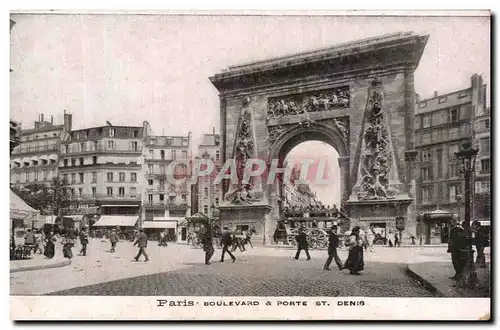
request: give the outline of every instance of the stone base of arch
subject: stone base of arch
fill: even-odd
[[[222,228],[226,227],[230,230],[234,230],[239,226],[246,225],[255,227],[257,233],[252,238],[252,243],[254,242],[259,245],[268,245],[273,243],[270,240],[275,229],[276,221],[272,221],[269,216],[272,207],[267,204],[250,204],[248,205],[222,205],[218,207],[220,214],[219,218],[221,223]]]

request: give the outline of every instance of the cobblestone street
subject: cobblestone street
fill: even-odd
[[[431,296],[428,292],[406,277],[404,271],[406,263],[418,262],[422,259],[441,261],[448,257],[443,248],[405,248],[393,249],[378,247],[374,252],[365,252],[365,269],[360,276],[350,276],[346,270],[339,272],[332,263],[332,272],[323,271],[322,267],[326,257],[326,251],[311,251],[312,260],[308,261],[303,254],[298,261],[291,259],[295,251],[288,249],[273,249],[260,247],[243,253],[236,252],[238,260],[233,264],[229,258],[223,263],[219,262],[221,250],[216,250],[210,266],[203,265],[203,251],[182,245],[172,244],[165,248],[160,248],[153,242],[148,246],[151,262],[136,262],[132,260],[136,250],[129,241],[119,244],[116,254],[109,253],[109,247],[107,243],[95,240],[91,244],[90,251],[87,257],[76,256],[70,266],[61,268],[15,273],[11,274],[11,295],[172,295],[285,296],[402,296],[410,297]],[[346,259],[348,251],[340,250],[339,254],[342,260]]]

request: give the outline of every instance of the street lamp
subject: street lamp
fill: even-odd
[[[471,142],[467,141],[462,144],[462,150],[454,154],[461,163],[462,167],[461,171],[464,173],[465,184],[464,199],[464,220],[463,225],[466,235],[464,243],[465,247],[464,253],[466,253],[465,267],[460,275],[459,273],[463,285],[474,286],[477,282],[477,275],[475,270],[472,246],[472,234],[470,225],[471,219],[471,194],[472,196],[471,182],[472,176],[475,170],[475,163],[478,150],[473,148]]]

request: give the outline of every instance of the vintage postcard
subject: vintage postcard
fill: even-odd
[[[10,283],[11,319],[20,320],[490,320],[491,219],[490,12],[382,12],[270,13],[66,12],[23,12],[10,12]]]

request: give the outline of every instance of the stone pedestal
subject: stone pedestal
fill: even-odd
[[[227,227],[231,230],[235,230],[237,225],[243,225],[254,226],[257,232],[256,236],[261,238],[263,245],[270,244],[276,225],[276,221],[272,221],[268,215],[271,209],[271,205],[265,204],[231,205],[222,205],[218,207],[220,214],[221,227]]]

